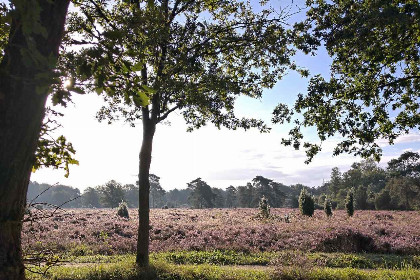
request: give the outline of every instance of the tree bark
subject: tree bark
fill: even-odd
[[[5,49],[5,54],[0,65],[0,280],[6,280],[25,279],[24,268],[22,257],[21,238],[22,223],[26,201],[27,189],[34,160],[34,156],[45,111],[45,104],[48,93],[48,87],[41,93],[35,78],[40,73],[46,74],[51,73],[53,66],[46,66],[42,68],[29,64],[22,55],[22,50],[28,49],[27,41],[34,42],[36,50],[44,57],[53,57],[57,59],[62,37],[69,0],[58,0],[54,1],[40,0],[36,2],[41,6],[40,23],[45,28],[47,37],[34,34],[29,37],[22,31],[22,21],[25,16],[23,11],[18,9],[14,11],[8,44]],[[21,6],[31,5],[31,2],[19,5]]]
[[[139,156],[140,161],[139,168],[139,222],[138,233],[137,250],[136,261],[139,266],[144,267],[148,267],[149,263],[149,201],[150,183],[149,181],[150,167],[152,155],[152,147],[154,134],[156,129],[156,125],[154,121],[149,119],[143,119],[143,137],[142,144]]]

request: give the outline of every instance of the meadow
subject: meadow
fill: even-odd
[[[24,223],[22,241],[25,252],[29,255],[33,252],[50,252],[60,261],[43,276],[54,279],[263,279],[420,279],[420,213],[413,211],[356,211],[354,217],[348,217],[344,210],[335,210],[332,217],[327,218],[323,211],[317,210],[313,217],[302,216],[297,209],[272,209],[270,218],[261,220],[256,209],[152,209],[150,230],[151,270],[142,272],[134,267],[134,255],[136,246],[137,214],[135,210],[130,210],[130,219],[118,217],[115,209],[74,209],[60,210],[48,217]],[[38,274],[28,273],[30,279],[37,279]],[[48,209],[41,212],[49,216]]]

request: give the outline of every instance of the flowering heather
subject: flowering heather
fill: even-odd
[[[333,217],[327,218],[321,209],[316,211],[313,217],[302,216],[297,209],[272,209],[270,219],[258,219],[258,209],[204,209],[200,210],[178,209],[151,209],[150,246],[151,251],[230,249],[255,252],[260,251],[301,250],[329,252],[380,252],[404,254],[420,254],[420,212],[376,211],[356,211],[353,217],[348,218],[345,211],[335,211]],[[25,223],[23,233],[23,245],[25,249],[49,248],[56,251],[82,255],[94,253],[111,254],[136,252],[137,211],[130,210],[130,220],[116,216],[116,211],[108,209],[78,209],[58,212],[52,217],[36,223]],[[290,224],[284,221],[285,214],[290,216]]]

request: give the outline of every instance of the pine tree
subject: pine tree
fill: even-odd
[[[349,192],[347,194],[345,205],[347,212],[347,213],[349,217],[353,216],[354,212],[354,199],[353,190],[349,190]]]
[[[326,198],[324,204],[324,210],[327,216],[328,217],[332,216],[332,207],[331,202],[329,198]]]
[[[311,195],[307,193],[305,189],[302,189],[302,190],[299,197],[299,207],[302,215],[311,216],[314,214],[314,201],[312,196]]]
[[[270,206],[269,206],[267,198],[263,195],[260,200],[259,204],[259,208],[261,217],[265,219],[269,218],[270,214]]]

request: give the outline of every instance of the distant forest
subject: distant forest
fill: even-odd
[[[330,179],[317,188],[298,184],[288,186],[258,175],[250,182],[243,186],[231,186],[225,189],[212,187],[200,178],[198,178],[187,184],[187,188],[165,191],[160,185],[158,176],[150,174],[150,208],[174,208],[178,207],[191,208],[210,208],[257,207],[261,197],[265,195],[271,207],[277,208],[282,207],[298,208],[298,197],[302,189],[306,189],[314,197],[316,208],[322,209],[326,197],[331,200],[334,209],[344,209],[344,201],[349,190],[353,190],[354,196],[355,209],[362,210],[372,209],[383,210],[420,210],[420,155],[415,152],[405,152],[397,158],[388,162],[387,168],[382,168],[373,160],[369,159],[354,163],[348,171],[342,173],[337,167],[332,169]],[[40,203],[46,207],[56,205],[65,208],[115,208],[122,202],[126,202],[129,208],[137,208],[139,192],[136,184],[123,185],[113,180],[101,186],[89,187],[82,194],[78,188],[61,185],[38,184],[37,182],[29,182],[27,201],[34,203]]]

